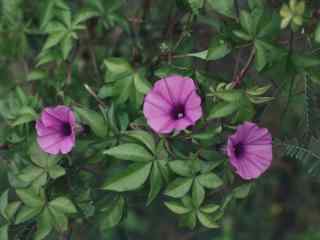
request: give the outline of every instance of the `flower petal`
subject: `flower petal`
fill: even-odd
[[[61,143],[64,139],[63,136],[59,133],[55,133],[55,134],[44,136],[39,136],[37,137],[37,141],[41,149],[46,152],[55,155],[59,153],[60,147],[60,141]]]
[[[183,79],[184,81],[183,86],[180,87],[180,91],[178,95],[179,96],[179,100],[181,103],[185,103],[187,105],[189,105],[190,108],[192,108],[192,104],[190,103],[186,103],[187,102],[190,97],[191,93],[193,98],[196,97],[199,98],[196,100],[199,100],[199,105],[201,104],[201,100],[199,96],[196,93],[196,87],[193,80],[191,78],[185,77]],[[193,99],[192,102],[194,103],[195,100]]]
[[[40,136],[44,136],[53,134],[57,132],[58,131],[54,128],[46,127],[41,120],[42,119],[38,119],[36,122],[36,127],[37,135]]]
[[[270,133],[269,133],[268,129],[264,128],[259,128],[258,126],[254,125],[253,126],[251,122],[246,128],[243,128],[243,132],[245,133],[246,131],[246,137],[244,143],[247,144],[252,144],[250,143],[259,144],[269,144],[272,142],[272,138]],[[248,122],[247,124],[249,124]]]
[[[62,123],[62,121],[58,118],[55,115],[50,108],[45,108],[42,113],[41,116],[41,120],[44,125],[44,126],[54,128],[57,130],[59,130]]]
[[[175,129],[179,131],[182,130],[183,130],[190,126],[194,125],[194,122],[189,119],[190,118],[185,117],[184,118],[177,120],[176,123]]]
[[[157,117],[165,115],[170,115],[170,111],[172,107],[166,100],[162,98],[162,96],[158,94],[153,91],[152,91],[145,97],[144,106],[144,116],[145,114],[146,118],[150,118]]]
[[[60,105],[49,109],[54,116],[64,122],[68,122],[69,120],[69,116],[70,112],[72,112],[69,107],[64,106]]]
[[[202,116],[202,109],[199,105],[199,107],[192,109],[193,110],[187,109],[185,113],[186,113],[186,117],[190,120],[191,120],[193,124],[197,122]]]
[[[148,123],[149,125],[155,132],[160,133],[171,133],[175,126],[175,121],[170,118],[172,117],[166,116],[158,116],[160,117],[155,117],[148,119]]]
[[[179,103],[184,103],[187,97],[190,93],[196,89],[193,80],[190,78],[175,75],[160,79],[155,85],[154,90],[159,93],[169,102],[174,104]]]
[[[73,140],[72,136],[70,136],[65,138],[64,139],[64,140],[60,142],[60,150],[62,154],[66,154],[70,152],[74,146],[75,145],[74,138]]]

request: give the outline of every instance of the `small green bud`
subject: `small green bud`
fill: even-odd
[[[303,24],[303,17],[305,10],[305,2],[303,1],[297,2],[297,0],[290,0],[289,5],[284,3],[280,10],[280,16],[282,17],[281,24],[281,28],[283,29],[289,26],[290,25],[292,30],[295,31],[299,29]]]

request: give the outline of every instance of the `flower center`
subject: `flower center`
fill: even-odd
[[[70,136],[72,132],[71,126],[68,122],[64,122],[62,125],[62,129],[61,130],[63,135],[66,136]]]
[[[182,118],[184,118],[185,114],[185,108],[183,104],[176,104],[178,105],[174,106],[171,112],[171,115],[174,120],[178,120]]]
[[[237,158],[241,158],[241,157],[244,153],[244,145],[241,143],[237,143],[234,147],[234,153]]]

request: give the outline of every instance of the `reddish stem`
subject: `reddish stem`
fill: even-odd
[[[241,83],[243,79],[249,70],[253,62],[256,53],[255,48],[253,48],[248,59],[246,64],[236,76],[233,81],[232,85],[235,87],[238,87]]]

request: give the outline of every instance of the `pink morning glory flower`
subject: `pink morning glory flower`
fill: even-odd
[[[272,160],[272,136],[266,128],[260,128],[254,123],[246,122],[238,127],[235,133],[229,137],[227,147],[227,154],[229,158],[230,163],[235,169],[237,174],[242,178],[247,180],[254,179],[258,177],[262,174],[270,167]]]
[[[198,119],[202,116],[201,99],[197,94],[194,82],[191,78],[175,75],[158,80],[145,98],[143,111],[149,125],[155,132],[164,134],[172,132],[174,130],[180,131],[185,129],[190,126],[194,125]]]
[[[42,111],[40,119],[37,120],[36,125],[37,137],[37,141],[40,147],[43,151],[53,155],[62,154],[66,154],[71,151],[75,144],[75,132],[76,124],[75,115],[72,110],[68,107],[64,106],[57,106],[55,107],[47,107]]]

